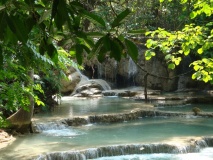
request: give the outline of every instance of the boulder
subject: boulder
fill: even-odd
[[[61,93],[68,94],[72,93],[73,92],[77,85],[81,80],[81,74],[78,72],[77,71],[70,73],[69,71],[68,79],[65,79],[61,80],[61,84],[62,88],[61,89]]]

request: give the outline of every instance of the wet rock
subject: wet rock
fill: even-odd
[[[75,73],[71,73],[68,75],[68,79],[65,79],[61,80],[61,84],[62,88],[61,87],[61,92],[65,94],[68,93],[69,93],[69,94],[73,92],[78,83],[80,82],[81,78],[81,74],[78,72],[73,72]]]
[[[116,90],[110,90],[104,91],[101,93],[105,96],[111,96],[126,97],[134,97],[132,98],[136,97],[134,98],[139,97],[144,97],[144,90],[142,89],[138,90],[130,89],[118,89]],[[148,90],[147,93],[147,95],[160,95],[161,93],[161,91],[157,90]]]
[[[76,117],[77,118],[69,119],[64,119],[64,123],[65,121],[67,125],[70,126],[78,126],[88,124],[88,120],[84,118]]]
[[[102,91],[107,90],[112,88],[107,84],[107,82],[106,81],[99,79],[91,79],[93,80],[89,80],[79,83],[76,87],[72,94],[72,96],[79,97],[99,97],[103,96],[102,93]]]
[[[13,141],[16,139],[11,135],[10,135],[6,132],[5,131],[0,129],[0,149],[5,147]]]

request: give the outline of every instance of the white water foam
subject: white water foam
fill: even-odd
[[[84,133],[71,129],[63,129],[59,130],[47,130],[42,132],[43,134],[51,136],[64,137],[71,137],[83,134]]]
[[[201,152],[197,153],[178,154],[167,154],[161,153],[157,154],[153,154],[133,155],[114,156],[112,157],[105,157],[94,159],[97,160],[212,160],[213,158],[213,148],[211,147],[210,147],[202,150]]]
[[[50,122],[48,123],[44,123],[36,124],[37,130],[41,132],[41,133],[49,136],[66,137],[71,137],[83,134],[83,132],[81,132],[70,127],[66,125],[59,122]]]

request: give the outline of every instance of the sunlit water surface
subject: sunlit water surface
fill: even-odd
[[[124,112],[128,112],[134,109],[139,108],[153,107],[150,103],[150,105],[140,101],[136,101],[132,99],[127,99],[115,97],[94,98],[83,98],[63,97],[62,99],[62,103],[57,108],[56,106],[52,112],[48,112],[36,115],[35,116],[36,120],[38,117],[42,122],[42,120],[47,119],[47,120],[52,119],[71,118],[75,116],[84,116],[91,115],[104,114],[117,113]]]

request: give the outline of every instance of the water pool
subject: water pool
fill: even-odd
[[[57,107],[55,107],[53,111],[48,113],[42,113],[35,115],[36,120],[38,117],[41,121],[45,118],[54,119],[52,118],[58,119],[63,118],[67,118],[67,117],[71,118],[75,116],[81,116],[92,115],[103,114],[118,113],[128,111],[130,111],[137,108],[144,108],[149,107],[153,108],[154,107],[150,104],[145,104],[144,102],[136,101],[132,99],[127,99],[116,97],[108,97],[89,99],[83,98],[63,97],[62,100],[63,103]]]
[[[58,151],[77,150],[102,146],[106,146],[122,144],[148,143],[163,142],[167,142],[171,143],[178,144],[184,143],[186,139],[196,137],[207,136],[211,136],[213,132],[213,119],[207,118],[162,118],[164,117],[159,118],[143,118],[135,121],[119,123],[115,124],[107,124],[103,125],[97,124],[91,124],[79,127],[75,127],[59,126],[53,129],[50,127],[43,130],[43,133],[26,135],[22,137],[17,137],[16,141],[7,147],[0,151],[0,155],[2,156],[4,160],[9,159],[23,159],[40,154],[49,152]]]

